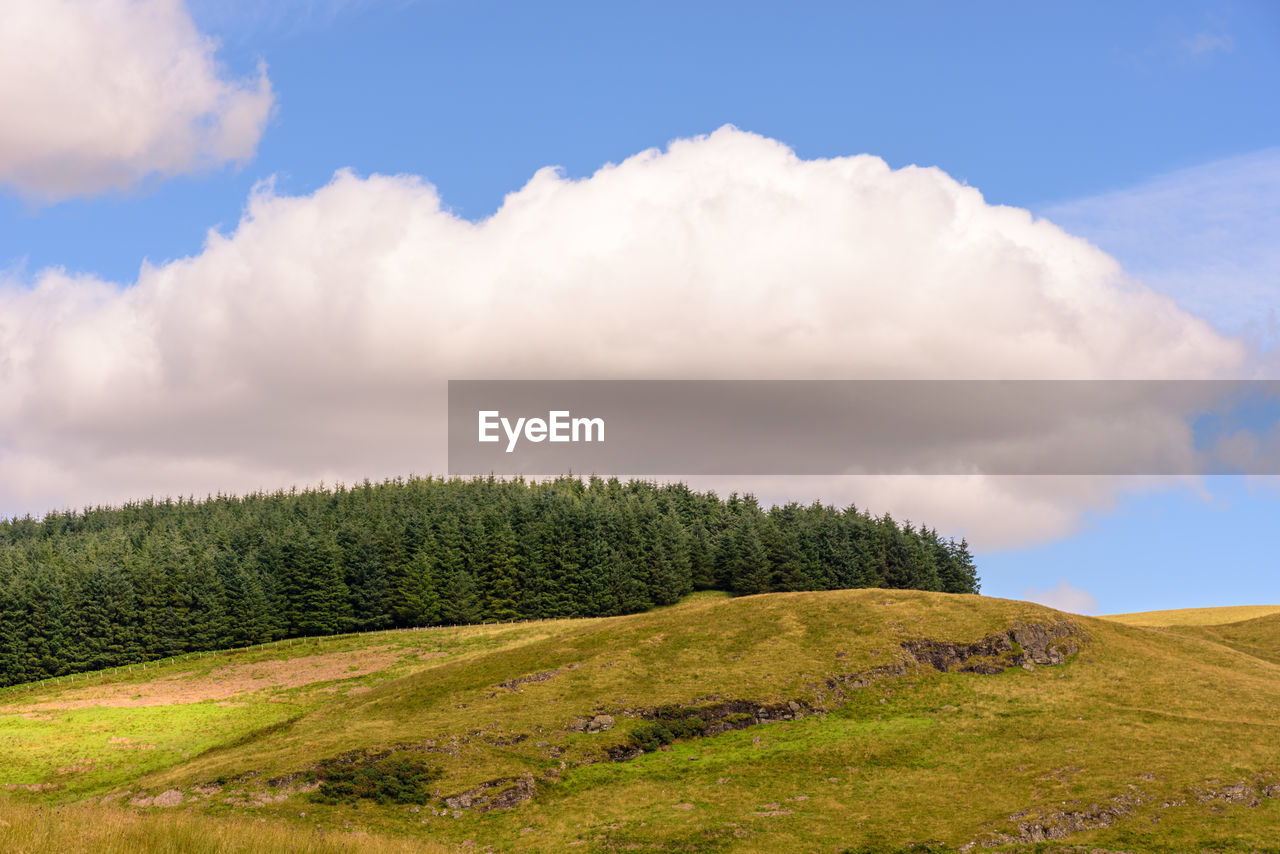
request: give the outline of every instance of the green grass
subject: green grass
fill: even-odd
[[[1265,797],[1266,787],[1280,783],[1280,616],[1235,623],[1154,629],[1062,614],[1029,603],[905,591],[864,590],[728,598],[702,594],[670,608],[631,617],[395,632],[223,654],[139,672],[102,675],[92,686],[99,696],[160,699],[228,688],[218,674],[236,673],[244,688],[225,700],[141,706],[56,708],[92,700],[79,685],[46,686],[0,697],[0,783],[53,783],[55,788],[5,793],[10,807],[101,802],[138,828],[159,814],[222,829],[249,818],[285,832],[364,833],[388,845],[426,840],[446,848],[545,851],[685,850],[690,851],[897,851],[920,845],[942,850],[1018,834],[1018,822],[1063,823],[1065,815],[1123,803],[1122,814],[1049,844],[1157,852],[1274,850],[1280,826],[1280,797]],[[983,675],[912,666],[838,698],[827,685],[831,677],[887,670],[910,638],[966,643],[1027,623],[1070,620],[1087,640],[1067,664]],[[653,726],[641,714],[655,707],[708,708],[732,699],[767,705],[793,701],[816,713],[704,737],[679,726],[676,740],[628,762],[610,762],[607,754]],[[359,768],[382,769],[377,755],[395,750],[393,763],[433,770],[412,783],[430,789],[426,804],[413,803],[419,793],[381,797]],[[483,797],[511,787],[532,786],[533,797],[507,810],[459,809],[444,801],[500,779]],[[374,794],[316,803],[316,770],[360,761],[349,776]],[[129,800],[167,792],[177,807],[128,807]],[[1223,793],[1243,781],[1259,804],[1236,803]],[[599,713],[615,718],[608,731],[585,733],[581,725]],[[156,745],[153,750],[121,750],[111,738]]]
[[[209,702],[174,706],[130,708],[86,708],[46,713],[35,719],[14,715],[0,717],[0,756],[4,757],[5,782],[12,784],[53,784],[67,794],[94,793],[129,783],[143,774],[182,764],[194,756],[224,744],[229,737],[246,736],[286,721],[299,710],[286,704],[258,703],[241,707],[221,708]]]
[[[343,697],[445,661],[463,661],[494,648],[514,646],[546,634],[536,623],[511,626],[480,626],[449,630],[411,631],[319,639],[293,644],[253,648],[159,664],[148,668],[122,668],[55,685],[46,683],[0,695],[0,786],[53,785],[59,793],[78,795],[105,792],[137,780],[141,775],[185,763],[207,753],[252,741],[256,734],[277,731],[292,719]],[[362,673],[340,660],[341,655],[379,660],[379,670]],[[313,659],[328,664],[314,681],[290,685]],[[262,676],[253,672],[256,665],[265,665]]]

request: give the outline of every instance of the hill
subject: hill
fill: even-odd
[[[969,595],[866,589],[738,597],[699,593],[677,605],[630,616],[394,631],[288,642],[8,689],[0,701],[0,849],[37,851],[110,850],[111,839],[188,850],[415,850],[935,851],[990,850],[1274,852],[1280,824],[1280,663],[1265,651],[1280,648],[1280,621],[1254,621],[1214,629],[1156,630],[1064,614],[1036,605]]]
[[[848,508],[792,504],[762,509],[753,497],[694,492],[682,484],[562,477],[544,481],[416,478],[344,487],[177,501],[153,501],[0,522],[0,686],[278,639],[381,629],[636,613],[676,602],[694,590],[717,589],[738,594],[873,587],[977,593],[978,575],[966,543],[941,538],[929,529]]]
[[[1205,626],[1229,624],[1280,613],[1280,605],[1247,605],[1219,607],[1163,610],[1110,615],[1106,615],[1101,618],[1131,625],[1156,627],[1165,626]]]

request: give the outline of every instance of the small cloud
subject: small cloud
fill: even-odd
[[[1202,32],[1189,39],[1184,40],[1182,44],[1187,53],[1193,56],[1201,56],[1218,51],[1231,52],[1234,48],[1234,42],[1230,35],[1222,34],[1214,34],[1206,32]]]
[[[1064,580],[1060,580],[1054,587],[1042,590],[1027,588],[1022,594],[1024,599],[1066,612],[1085,615],[1096,613],[1099,607],[1096,597],[1088,591],[1071,585]]]
[[[148,178],[167,177],[248,161],[253,155],[273,110],[274,96],[264,65],[245,78],[231,76],[216,59],[216,43],[195,26],[184,3],[175,0],[7,0],[0,4],[0,185],[43,203],[134,187]]]

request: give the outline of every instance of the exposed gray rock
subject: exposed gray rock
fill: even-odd
[[[176,789],[170,789],[151,797],[140,795],[131,798],[129,802],[132,806],[147,807],[171,807],[179,805],[185,801],[182,792]]]
[[[1242,804],[1252,807],[1261,805],[1261,795],[1266,793],[1265,789],[1260,792],[1259,788],[1243,781],[1231,785],[1203,790],[1196,793],[1197,800],[1203,803],[1218,801],[1233,804]]]
[[[1139,792],[1113,797],[1108,804],[1094,804],[1082,810],[1049,812],[1038,817],[1017,822],[1017,835],[1013,837],[1002,834],[997,837],[999,842],[1035,843],[1061,840],[1073,833],[1110,826],[1118,820],[1132,814],[1134,806],[1147,800]]]
[[[604,714],[597,714],[585,725],[585,732],[590,733],[596,733],[608,731],[615,726],[615,720],[612,715]]]
[[[928,665],[941,672],[969,672],[981,674],[995,674],[1011,667],[1026,667],[1031,670],[1035,665],[1060,665],[1080,649],[1080,629],[1068,622],[1062,621],[1049,624],[1016,624],[1005,632],[991,635],[971,643],[957,643],[924,639],[905,641],[902,646],[917,662]]]
[[[520,686],[527,684],[543,683],[549,681],[558,675],[559,671],[553,670],[526,675],[500,683],[498,687],[512,691],[519,690]]]
[[[524,774],[517,778],[502,778],[486,782],[475,788],[462,793],[444,798],[445,805],[457,815],[457,811],[474,809],[479,812],[488,812],[493,810],[510,808],[533,797],[536,790],[536,782],[531,774]]]

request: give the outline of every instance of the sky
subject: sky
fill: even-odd
[[[269,5],[228,0],[15,0],[0,10],[0,515],[160,494],[198,494],[440,471],[440,386],[450,376],[1278,378],[1280,247],[1280,7],[1268,2],[512,4],[397,0],[287,0]],[[1280,507],[1272,485],[1242,478],[1166,481],[1109,479],[876,479],[740,483],[767,498],[850,500],[972,539],[987,592],[1092,613],[1280,601],[1265,531]]]

